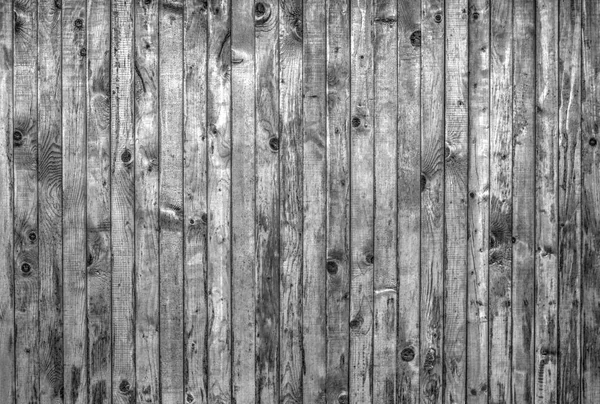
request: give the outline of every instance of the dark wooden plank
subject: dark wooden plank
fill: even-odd
[[[187,0],[185,4],[184,29],[184,197],[184,344],[184,387],[187,401],[200,404],[208,403],[207,339],[208,323],[206,277],[206,237],[207,209],[206,200],[207,180],[206,99],[207,25],[207,4],[197,0]]]
[[[112,357],[111,351],[111,272],[110,225],[111,221],[110,190],[110,91],[111,81],[110,70],[110,1],[88,1],[87,32],[87,54],[88,66],[87,89],[87,250],[87,304],[89,401],[95,404],[107,404],[111,402],[112,393],[111,378]]]
[[[581,4],[581,0],[559,2],[558,88],[559,108],[558,203],[559,238],[558,243],[558,344],[559,348],[557,398],[559,403],[579,403],[581,382],[581,289],[581,160]]]
[[[159,358],[160,354],[159,339],[159,209],[159,118],[158,103],[159,91],[158,62],[159,42],[158,2],[135,1],[134,65],[135,73],[134,79],[135,139],[134,166],[135,176],[135,230],[136,294],[135,355],[137,398],[140,402],[158,403],[160,391]]]
[[[513,195],[512,217],[514,241],[512,251],[512,263],[513,285],[511,302],[513,326],[512,332],[512,403],[532,403],[535,377],[534,370],[535,357],[534,346],[534,286],[535,200],[535,42],[535,2],[531,0],[514,0],[513,7],[513,132]]]
[[[277,1],[265,1],[255,3],[255,66],[256,132],[256,266],[255,282],[257,306],[256,321],[256,401],[263,404],[272,404],[279,403],[279,326],[280,322],[279,307],[279,170],[278,162],[279,156],[279,112],[278,84],[279,80],[278,29],[279,5]]]
[[[134,10],[132,0],[116,0],[111,5],[111,173],[111,239],[112,261],[112,380],[113,404],[135,402],[136,390],[135,359],[135,289],[134,285],[135,251],[134,229],[135,225],[134,207],[135,203],[134,160],[134,65],[133,55],[134,35]]]
[[[484,404],[488,403],[488,292],[489,202],[490,98],[490,0],[475,0],[470,2],[469,11],[469,102],[468,106],[469,124],[469,180],[468,224],[467,235],[468,239],[467,322],[467,403]]]
[[[330,0],[326,2],[327,16],[327,67],[327,222],[327,298],[326,302],[327,322],[327,403],[348,402],[349,381],[348,377],[349,367],[349,247],[349,196],[350,176],[349,153],[350,115],[349,109],[350,97],[350,14],[347,0]]]
[[[232,3],[231,17],[232,19],[231,48],[232,127],[231,131],[232,141],[232,213],[232,340],[232,401],[241,404],[251,404],[255,402],[255,318],[256,306],[255,291],[253,287],[255,263],[255,152],[254,41],[254,0],[237,0]]]
[[[86,3],[74,0],[67,0],[62,2],[62,135],[62,158],[63,258],[63,274],[62,285],[64,292],[64,342],[64,398],[64,403],[88,403],[88,383],[86,352],[86,264],[87,260],[86,247],[86,148],[87,141],[86,124],[86,75],[87,59],[86,36],[87,26]],[[45,141],[40,141],[40,151],[42,151]],[[49,153],[59,145],[55,143],[53,148],[49,148]],[[47,163],[57,163],[58,159]],[[57,230],[48,228],[49,232]],[[39,225],[47,225],[41,221]],[[41,163],[41,169],[46,164]],[[55,400],[59,400],[58,394]]]
[[[421,264],[421,308],[420,339],[421,403],[441,403],[443,399],[442,375],[443,353],[443,288],[444,250],[443,246],[444,224],[444,47],[444,31],[445,27],[444,4],[443,0],[423,0],[422,5],[422,74],[421,97]]]
[[[13,162],[14,166],[13,202],[14,210],[14,251],[15,335],[15,367],[16,403],[39,402],[39,356],[38,301],[40,285],[40,271],[38,263],[38,215],[37,202],[38,132],[37,73],[38,65],[37,42],[38,37],[37,8],[37,1],[18,0],[13,3],[14,13],[14,104]],[[60,381],[62,376],[60,371],[57,375]]]
[[[302,0],[280,0],[279,41],[279,97],[280,119],[279,125],[280,141],[280,263],[280,382],[280,402],[284,404],[303,402],[303,373],[304,355],[302,341],[302,318],[303,240],[302,236],[303,214],[302,148],[303,136],[301,128],[302,120],[302,40],[303,36],[302,9]]]
[[[396,396],[396,361],[390,359],[396,356],[398,283],[396,265],[398,260],[397,253],[398,230],[397,193],[397,142],[398,82],[397,78],[398,60],[398,49],[397,2],[393,0],[376,0],[374,4],[373,82],[374,92],[373,134],[374,138],[374,237],[373,254],[375,258],[374,267],[373,296],[373,402],[393,403]]]
[[[230,5],[229,0],[214,0],[209,3],[208,30],[208,61],[207,84],[208,93],[207,110],[208,138],[208,261],[209,321],[210,327],[208,339],[209,403],[229,402],[231,383],[231,354],[230,350],[231,332],[230,306],[231,300],[231,241],[230,237],[231,215],[230,207],[231,201],[230,191],[231,177],[231,88],[230,84],[231,48],[230,36],[231,32]]]
[[[375,257],[373,248],[374,224],[374,142],[373,125],[374,107],[373,62],[373,2],[369,0],[352,0],[350,4],[351,10],[351,107],[351,154],[350,158],[351,172],[350,216],[351,220],[350,247],[351,252],[350,271],[350,353],[349,394],[350,402],[368,403],[372,401],[373,387],[373,266]]]
[[[420,273],[421,173],[420,167],[421,149],[420,95],[421,85],[421,3],[409,0],[398,1],[398,159],[397,167],[398,183],[398,288],[398,308],[397,371],[398,379],[397,394],[399,403],[414,404],[420,403],[420,353],[420,336],[419,329],[420,305],[418,304],[420,296]]]

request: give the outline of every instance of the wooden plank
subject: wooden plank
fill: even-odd
[[[0,391],[4,392],[4,398],[8,404],[15,403],[15,323],[13,255],[14,242],[13,225],[13,153],[13,130],[14,126],[13,115],[13,89],[14,23],[12,2],[1,2],[0,7],[0,26],[5,27],[0,34],[0,46],[4,51],[0,56],[0,133],[2,137],[0,144],[0,172],[4,173],[0,177],[0,228],[5,229],[0,235],[0,298]]]
[[[582,90],[581,95],[582,115],[582,143],[581,168],[582,184],[581,188],[582,258],[581,290],[582,306],[582,358],[581,403],[591,404],[600,400],[600,370],[597,365],[600,361],[600,343],[598,336],[600,329],[600,308],[597,304],[600,300],[600,239],[598,235],[600,230],[600,153],[598,148],[600,111],[598,109],[600,97],[600,90],[597,70],[600,63],[600,25],[596,24],[600,16],[600,2],[585,0],[582,6]]]
[[[513,326],[512,331],[512,403],[532,403],[535,377],[534,370],[535,357],[534,346],[534,286],[535,200],[535,44],[535,2],[531,0],[514,0],[513,7],[513,157],[513,206],[512,217],[514,242],[512,250],[513,282],[511,305]]]
[[[14,213],[14,250],[15,336],[15,364],[16,404],[38,402],[40,397],[39,382],[40,368],[38,358],[39,351],[38,306],[40,283],[40,271],[38,263],[38,218],[37,199],[38,136],[37,73],[38,66],[37,43],[38,34],[37,11],[37,1],[17,1],[13,2],[14,22],[14,99],[13,103],[14,113],[13,145],[14,171],[13,199]],[[59,371],[58,378],[62,376]]]
[[[398,260],[397,251],[398,212],[397,201],[397,170],[398,82],[397,78],[398,60],[398,49],[397,2],[390,0],[376,0],[374,4],[373,82],[374,90],[373,134],[374,138],[374,228],[373,255],[377,258],[374,263],[373,298],[373,398],[374,402],[393,403],[396,396],[396,361],[389,359],[396,356],[398,286],[396,265]]]
[[[62,158],[63,258],[63,274],[62,285],[64,292],[64,341],[69,342],[64,344],[64,403],[88,403],[86,347],[86,273],[85,269],[87,260],[86,247],[86,146],[87,142],[86,123],[86,74],[87,60],[86,35],[87,25],[86,4],[75,0],[69,0],[62,3],[62,135]],[[40,141],[40,152],[45,148],[46,141]],[[55,159],[43,164],[41,159],[41,170],[45,164],[56,163]],[[48,228],[49,232],[57,232],[55,228]],[[53,152],[52,148],[48,147],[48,153]],[[40,225],[47,225],[40,220]],[[55,143],[50,145],[57,147]]]
[[[421,153],[420,90],[421,92],[421,3],[409,0],[398,1],[398,161],[397,165],[398,185],[398,285],[400,289],[398,295],[398,307],[397,372],[398,378],[397,395],[399,403],[414,404],[420,403],[420,354],[420,336],[419,327],[420,307],[418,303],[420,296],[420,269],[421,177],[420,163]]]
[[[490,112],[489,197],[488,259],[489,269],[489,294],[488,298],[489,308],[489,395],[492,402],[506,403],[510,401],[511,391],[510,338],[511,334],[512,246],[512,167],[513,163],[512,144],[513,129],[512,124],[512,34],[513,6],[512,2],[492,2],[490,13]]]
[[[536,284],[535,288],[536,304],[535,318],[536,384],[535,391],[536,401],[552,403],[557,401],[557,307],[558,293],[557,289],[558,267],[557,255],[558,245],[558,115],[558,4],[554,2],[540,2],[536,8],[536,101],[536,172],[536,258],[535,262]]]
[[[559,403],[579,403],[581,383],[581,290],[581,181],[581,62],[581,0],[559,2],[559,10],[558,89],[559,104],[558,207],[559,236],[558,243],[558,295],[558,340],[559,352],[557,398]]]
[[[88,67],[87,90],[87,251],[87,303],[88,351],[87,358],[88,370],[89,400],[95,404],[107,404],[111,402],[111,369],[112,365],[111,344],[111,246],[110,162],[110,79],[110,2],[89,0],[88,5],[87,28],[87,53]]]
[[[440,0],[424,0],[422,4],[422,74],[421,97],[421,274],[421,321],[420,325],[421,387],[421,403],[439,403],[443,402],[442,371],[444,360],[442,349],[443,345],[443,315],[444,311],[443,290],[444,248],[443,244],[444,226],[444,76],[444,2]]]
[[[256,266],[255,282],[257,307],[256,318],[256,401],[265,404],[279,403],[279,326],[280,322],[279,301],[279,261],[279,164],[279,100],[278,96],[279,70],[278,37],[279,5],[277,1],[264,1],[256,3],[254,8],[255,22],[255,56],[256,172]]]
[[[207,104],[208,144],[208,279],[209,302],[208,306],[210,327],[208,340],[209,402],[228,402],[231,398],[231,354],[230,350],[231,332],[230,306],[231,300],[231,241],[230,237],[231,215],[230,209],[231,159],[231,96],[230,75],[231,55],[230,28],[231,28],[229,0],[214,0],[209,3],[208,30],[208,70],[207,77],[208,99]]]
[[[231,86],[233,93],[231,101],[232,105],[232,199],[232,304],[232,401],[241,404],[255,402],[255,316],[256,308],[255,291],[253,287],[255,263],[255,150],[254,45],[254,0],[232,1],[231,16],[232,20],[231,45]]]
[[[160,353],[159,338],[159,206],[159,119],[158,34],[158,2],[148,2],[136,1],[134,5],[135,20],[134,47],[135,51],[134,68],[135,150],[134,154],[135,188],[135,230],[136,294],[135,355],[137,398],[140,402],[158,403],[160,391],[159,359]]]
[[[444,200],[445,230],[444,308],[443,343],[444,401],[450,403],[464,403],[466,399],[466,348],[465,341],[467,333],[466,315],[467,283],[467,231],[468,139],[469,135],[468,106],[468,5],[466,0],[446,0],[445,5],[446,30],[445,49],[445,153]]]
[[[467,229],[468,244],[467,315],[467,392],[466,403],[488,404],[488,367],[489,363],[488,348],[488,282],[489,268],[488,264],[489,230],[489,168],[490,133],[490,6],[489,0],[476,0],[470,2],[469,13],[469,102],[468,106],[469,124],[469,171],[468,187],[469,193]]]
[[[207,3],[189,0],[185,2],[184,29],[184,176],[184,298],[184,388],[187,402],[202,404],[208,403],[207,336],[208,326],[206,275],[206,239],[207,207],[206,203],[207,177],[206,102],[207,22]]]
[[[330,0],[326,1],[327,17],[326,37],[327,41],[327,149],[327,231],[326,235],[327,251],[327,296],[326,300],[327,324],[327,403],[348,402],[349,382],[349,278],[349,213],[350,167],[349,163],[350,105],[350,13],[347,0]]]
[[[302,0],[280,0],[279,39],[279,97],[280,119],[279,125],[280,141],[280,237],[280,340],[280,402],[284,404],[303,402],[303,373],[304,355],[302,341],[302,320],[303,240],[302,236],[303,214],[302,142],[303,136],[301,128],[302,120],[302,45],[303,35],[302,12]]]
[[[134,13],[132,0],[115,0],[111,6],[111,169],[111,234],[112,268],[112,380],[113,404],[135,402],[136,389],[135,360],[135,305],[134,292],[135,247],[134,230],[135,225],[134,206],[135,202],[134,163],[134,64],[133,57]]]

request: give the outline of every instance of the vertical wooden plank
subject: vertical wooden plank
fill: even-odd
[[[39,402],[39,376],[40,370],[38,358],[39,351],[38,304],[40,273],[38,262],[38,211],[37,207],[38,193],[37,189],[38,143],[37,71],[38,67],[37,41],[38,37],[37,0],[20,0],[13,3],[14,11],[14,118],[13,147],[14,169],[14,222],[14,261],[15,315],[15,365],[16,403]],[[56,375],[61,379],[61,371]]]
[[[447,0],[445,4],[446,27],[445,50],[445,141],[444,212],[445,218],[444,323],[444,360],[443,364],[444,380],[444,400],[448,403],[464,403],[466,399],[466,360],[465,341],[466,335],[467,261],[468,139],[468,46],[468,5],[466,0]]]
[[[231,382],[231,354],[230,350],[231,330],[230,305],[231,301],[231,255],[230,222],[231,148],[231,91],[230,86],[231,42],[230,4],[228,0],[211,0],[209,4],[208,67],[207,79],[208,97],[207,105],[208,145],[208,249],[209,336],[208,338],[209,402],[229,402]]]
[[[327,249],[327,296],[326,300],[327,324],[327,403],[348,402],[349,381],[348,377],[349,367],[349,271],[349,208],[350,173],[349,158],[350,111],[350,11],[346,0],[326,0],[327,20],[326,34],[327,44],[327,148],[327,231],[326,235]]]
[[[441,403],[443,399],[442,373],[443,355],[443,270],[444,247],[443,243],[444,225],[444,76],[444,0],[422,0],[422,74],[421,97],[421,242],[421,324],[420,328],[421,358],[421,403]]]
[[[469,102],[468,106],[469,124],[469,170],[468,234],[468,255],[467,267],[468,271],[467,298],[467,392],[466,403],[488,403],[488,297],[489,195],[490,109],[490,0],[471,0],[469,7]]]
[[[232,22],[231,44],[232,138],[232,299],[232,401],[241,404],[251,404],[255,402],[255,315],[256,309],[255,290],[252,286],[254,281],[255,257],[255,108],[254,88],[254,0],[233,1],[231,14]]]
[[[184,29],[184,168],[184,301],[184,386],[187,402],[202,404],[207,404],[208,375],[207,368],[207,342],[208,322],[206,278],[206,240],[207,208],[206,203],[207,169],[206,110],[207,15],[207,3],[199,0],[187,0],[185,4]]]
[[[86,110],[87,100],[85,88],[86,82],[87,49],[86,38],[87,22],[86,3],[73,0],[67,0],[62,3],[62,155],[62,177],[63,191],[62,196],[63,218],[63,276],[62,285],[64,292],[64,341],[68,342],[64,345],[64,403],[88,403],[86,347],[86,250],[86,131]]]
[[[87,305],[89,401],[95,404],[109,404],[112,396],[111,381],[112,356],[111,351],[111,289],[110,208],[110,127],[110,79],[110,1],[89,0],[87,6],[87,54],[88,66],[87,89],[87,270]]]
[[[64,248],[62,214],[62,188],[61,91],[61,9],[53,0],[39,0],[38,5],[38,26],[37,49],[33,48],[28,52],[38,52],[38,177],[38,235],[40,288],[39,295],[39,353],[40,369],[39,382],[40,400],[44,402],[61,402],[61,389],[67,382],[64,378],[64,356],[70,354],[63,349],[64,335],[63,331],[64,311],[63,293],[64,269]],[[77,236],[83,238],[82,233]],[[64,395],[68,395],[65,388]]]
[[[160,314],[160,393],[162,402],[180,402],[184,401],[183,372],[183,217],[183,102],[183,32],[184,0],[164,0],[159,7],[159,108],[160,117],[159,142],[159,221],[160,231],[159,254],[160,274],[159,278]]]
[[[158,99],[159,95],[158,58],[158,2],[147,2],[139,0],[135,1],[134,66],[135,71],[134,82],[135,151],[133,160],[135,165],[135,253],[136,269],[135,280],[136,294],[135,355],[137,399],[142,402],[155,403],[159,402],[159,315],[159,194],[159,122]]]
[[[557,259],[558,239],[558,94],[558,3],[550,1],[538,1],[536,9],[536,98],[537,102],[536,113],[536,256],[535,264],[536,282],[535,342],[536,358],[536,402],[553,403],[557,401],[557,337],[558,263]]]
[[[398,185],[398,288],[398,334],[397,347],[398,379],[397,393],[399,403],[414,404],[420,403],[420,334],[419,330],[420,318],[420,255],[421,197],[422,185],[420,165],[421,151],[421,126],[420,115],[421,83],[421,3],[410,0],[403,0],[398,2],[398,136],[398,161],[397,165]]]
[[[302,338],[302,333],[303,225],[303,180],[302,175],[303,163],[302,130],[302,43],[303,37],[302,0],[280,0],[279,39],[279,76],[280,80],[279,95],[280,121],[279,125],[280,139],[280,305],[280,402],[284,404],[289,403],[298,403],[303,401],[303,372],[304,356]]]
[[[600,62],[600,25],[596,24],[600,16],[600,3],[590,0],[585,0],[583,4],[582,17],[583,34],[582,39],[582,145],[581,164],[582,187],[581,215],[582,231],[582,327],[582,359],[581,402],[588,404],[594,403],[600,400],[600,370],[597,365],[600,361],[600,343],[598,336],[600,329],[600,308],[597,304],[600,300],[600,239],[598,235],[600,231],[600,154],[598,147],[600,116],[600,89],[598,85],[600,77],[598,69]]]
[[[14,28],[13,7],[12,2],[1,2],[0,7],[0,44],[2,51],[0,58],[0,137],[0,173],[0,228],[5,229],[0,235],[0,297],[0,391],[4,392],[4,398],[8,404],[15,404],[15,343],[14,339],[15,331],[13,253],[14,244],[13,224],[13,125],[13,84]]]
[[[558,345],[560,354],[558,358],[558,403],[580,403],[581,371],[580,367],[581,353],[581,269],[581,165],[581,19],[581,0],[559,2],[559,47],[558,74],[559,118],[558,205],[559,236],[558,243],[558,295]]]
[[[374,276],[373,287],[374,298],[373,351],[373,402],[394,403],[396,395],[396,361],[390,358],[395,358],[397,330],[397,238],[397,162],[398,88],[397,71],[398,67],[397,12],[397,2],[390,0],[376,0],[374,4],[374,41],[373,48],[374,102],[373,125],[374,147],[374,239],[373,254],[376,258],[373,267]]]
[[[135,225],[134,204],[135,182],[134,155],[134,64],[133,57],[134,13],[132,0],[115,0],[111,6],[111,142],[111,228],[112,274],[112,378],[113,404],[135,402],[136,390],[135,359],[135,295],[134,280],[135,250],[134,229]]]
[[[491,402],[505,403],[510,401],[511,394],[510,343],[511,328],[512,224],[512,138],[513,134],[512,121],[512,32],[513,6],[511,1],[491,3],[490,18],[491,22],[490,29],[490,140],[489,173],[490,177],[489,204],[488,254],[489,274],[489,393]]]
[[[513,351],[512,356],[512,403],[532,403],[535,377],[534,370],[534,288],[535,274],[534,270],[535,188],[535,47],[535,0],[514,0],[513,11],[513,138],[513,209],[512,217],[514,241],[512,251],[512,274],[513,284],[511,304],[513,325],[512,330]]]

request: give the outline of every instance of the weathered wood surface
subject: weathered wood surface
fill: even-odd
[[[600,165],[599,160],[600,4],[593,0],[154,0],[19,0],[0,2],[0,264],[0,391],[2,403],[357,403],[568,403],[597,404],[600,400],[600,252]]]

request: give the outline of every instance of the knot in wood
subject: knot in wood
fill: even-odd
[[[207,213],[202,213],[201,218],[201,222],[204,224],[206,224],[208,219],[208,217]]]
[[[415,356],[415,352],[413,348],[411,347],[405,347],[401,352],[401,359],[406,362],[409,362],[413,360]]]
[[[410,35],[410,41],[412,46],[415,47],[420,47],[421,45],[421,31],[419,30],[415,31]]]
[[[130,383],[126,380],[122,380],[119,385],[119,390],[122,394],[126,394],[129,393],[130,387]]]
[[[332,275],[337,273],[338,271],[338,266],[336,262],[334,261],[328,261],[326,267],[328,273],[332,274]]]
[[[21,266],[21,271],[26,275],[30,274],[31,270],[31,265],[28,263],[23,263]]]
[[[431,371],[434,367],[435,362],[436,358],[436,351],[434,348],[430,348],[425,355],[424,368],[427,371]]]
[[[84,47],[82,47],[79,52],[79,54],[82,58],[83,57],[87,56],[87,49]]]
[[[427,182],[427,179],[425,175],[423,174],[421,174],[420,181],[420,189],[422,193],[425,190]]]
[[[23,136],[21,132],[19,131],[15,131],[13,134],[13,138],[15,142],[20,142],[23,138]]]
[[[349,402],[349,398],[347,393],[343,392],[338,397],[338,403],[341,404],[348,404]]]
[[[121,159],[123,163],[129,163],[131,160],[132,156],[131,152],[127,149],[125,150],[124,150],[121,156]]]
[[[194,401],[194,397],[191,393],[187,393],[186,396],[186,402],[189,403],[193,403]]]
[[[372,253],[368,253],[365,258],[366,262],[371,265],[374,263],[374,255]]]
[[[442,15],[438,13],[434,17],[434,21],[439,24],[440,23],[442,22]]]
[[[31,242],[35,242],[37,238],[37,237],[36,233],[32,231],[32,232],[29,233],[28,237]]]
[[[79,18],[74,21],[74,25],[76,29],[80,30],[84,27],[83,20]]]
[[[355,127],[355,128],[359,126],[360,126],[361,121],[360,118],[356,117],[353,117],[351,122],[353,127]]]
[[[591,137],[593,138],[590,138],[589,142],[590,146],[594,146],[593,147],[597,145],[597,141],[595,137]]]
[[[480,15],[478,12],[474,12],[472,15],[474,20],[478,20]]]
[[[279,139],[276,137],[271,137],[269,140],[269,148],[272,150],[270,151],[277,152],[279,149]]]

